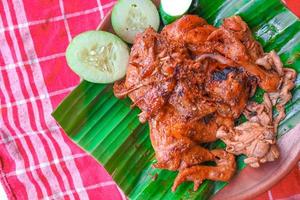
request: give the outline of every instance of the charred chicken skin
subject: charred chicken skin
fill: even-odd
[[[236,165],[234,155],[244,154],[248,156],[247,162],[250,166],[257,167],[261,163],[278,159],[279,152],[275,142],[275,138],[278,125],[285,115],[284,106],[291,98],[290,90],[294,87],[295,71],[290,69],[284,69],[280,60],[275,52],[265,53],[259,43],[252,37],[251,32],[247,25],[238,15],[225,19],[222,26],[218,28],[210,25],[202,18],[192,15],[186,15],[173,23],[164,27],[160,34],[149,28],[141,34],[137,35],[131,51],[126,78],[115,83],[114,88],[115,97],[122,98],[129,96],[133,103],[132,105],[140,108],[139,120],[143,123],[149,121],[151,142],[155,152],[157,162],[154,167],[164,169],[180,171],[172,188],[173,192],[183,181],[193,181],[195,191],[204,179],[227,181],[234,175]],[[264,104],[249,102],[249,98],[254,94],[258,85],[266,91]],[[218,139],[222,139],[227,145],[226,151],[221,149],[209,150],[201,146],[202,143],[209,143]],[[234,121],[243,113],[249,121],[238,126],[234,126]],[[272,106],[276,106],[279,114],[274,120],[272,114]],[[217,166],[209,166],[202,163],[213,160]]]

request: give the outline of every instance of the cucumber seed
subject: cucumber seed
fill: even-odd
[[[128,15],[126,19],[126,22],[130,28],[131,31],[134,31],[141,32],[147,28],[147,19],[142,13],[138,8],[137,10],[137,6],[131,6],[130,10],[129,11]],[[128,30],[128,28],[125,29]]]
[[[88,66],[93,66],[99,70],[103,72],[107,72],[112,73],[113,67],[113,60],[117,59],[113,48],[113,44],[111,43],[107,44],[109,45],[103,46],[97,45],[93,46],[90,50],[86,49],[83,51],[81,56],[84,62],[87,63]]]

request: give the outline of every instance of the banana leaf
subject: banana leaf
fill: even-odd
[[[71,139],[91,155],[104,166],[129,199],[140,199],[144,200],[151,199],[207,199],[224,187],[227,183],[205,180],[198,190],[193,192],[193,183],[184,183],[173,193],[170,188],[177,173],[165,170],[154,169],[152,165],[155,161],[154,152],[149,139],[149,128],[147,124],[140,124],[137,115],[140,111],[136,108],[130,110],[130,99],[120,100],[113,96],[112,85],[95,84],[83,81],[59,106],[52,114]],[[300,70],[300,23],[296,16],[289,11],[279,0],[199,0],[198,7],[192,11],[205,18],[209,23],[219,26],[223,18],[239,14],[249,25],[255,37],[263,46],[265,51],[275,50],[280,56],[286,67],[294,68],[299,74]],[[296,86],[293,91],[293,98],[286,107],[287,115],[284,121],[280,124],[278,138],[300,123],[300,77],[298,76],[296,82]],[[244,167],[243,156],[238,156],[237,160],[239,171]],[[264,91],[258,90],[254,98],[255,101],[260,102]],[[215,142],[209,148],[223,147],[222,142]]]

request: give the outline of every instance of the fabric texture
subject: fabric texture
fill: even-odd
[[[68,68],[65,58],[65,49],[73,37],[84,31],[95,29],[101,20],[114,4],[114,0],[0,0],[0,118],[0,177],[9,199],[27,200],[42,199],[69,199],[122,200],[127,199],[102,166],[96,162],[93,158],[70,141],[52,117],[51,113],[69,92],[70,93],[79,82],[79,78]],[[257,199],[300,199],[300,173],[298,165],[288,176],[269,191]]]

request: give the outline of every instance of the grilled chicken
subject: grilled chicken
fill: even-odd
[[[164,27],[160,34],[149,28],[142,33],[137,35],[131,51],[126,78],[114,84],[114,95],[120,98],[127,96],[133,101],[132,107],[136,106],[140,108],[139,120],[143,123],[149,121],[151,142],[155,151],[157,162],[154,166],[158,168],[180,171],[173,185],[173,191],[184,181],[193,181],[195,190],[204,179],[227,181],[232,177],[235,171],[235,162],[234,155],[245,154],[249,157],[245,161],[255,168],[264,162],[275,160],[279,155],[275,140],[278,123],[284,118],[284,106],[291,97],[290,90],[294,87],[295,71],[290,69],[283,69],[280,59],[275,52],[264,53],[260,44],[252,37],[251,32],[247,25],[238,15],[225,19],[223,25],[219,28],[210,25],[202,18],[192,15],[186,15],[173,23]],[[248,101],[254,93],[258,85],[266,91],[265,100],[262,105]],[[201,144],[216,141],[220,137],[227,145],[226,151],[222,150],[208,150]],[[234,126],[234,122],[243,112],[249,121],[238,126]],[[276,106],[280,113],[273,121],[272,106]],[[217,166],[208,166],[203,163],[207,161],[214,161]]]

